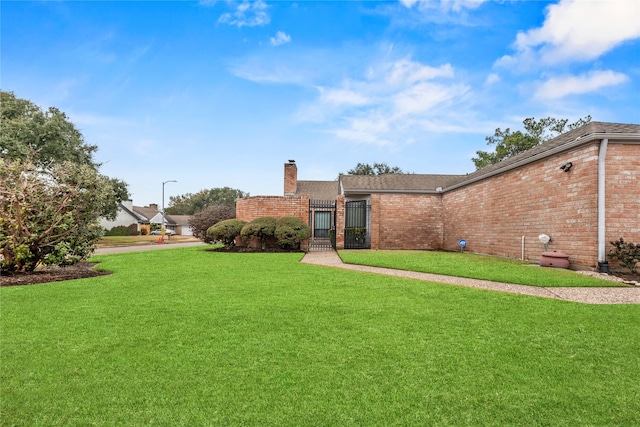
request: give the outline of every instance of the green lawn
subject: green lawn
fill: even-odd
[[[635,425],[640,411],[640,305],[590,305],[429,283],[298,263],[302,254],[239,254],[206,252],[197,247],[94,257],[113,275],[90,279],[0,289],[1,318],[0,421],[2,425],[46,426],[63,425],[186,425],[317,426],[532,425]]]
[[[628,286],[619,283],[586,276],[572,271],[555,268],[543,268],[529,262],[467,253],[434,251],[402,251],[344,250],[339,252],[341,257],[345,263],[382,267],[421,272],[488,280],[499,282],[545,287],[613,287]]]

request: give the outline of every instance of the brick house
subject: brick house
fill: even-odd
[[[237,200],[237,218],[248,221],[260,216],[296,216],[306,221],[313,230],[308,249],[322,247],[327,235],[335,231],[336,248],[364,247],[375,249],[433,249],[458,250],[459,239],[466,239],[466,251],[538,261],[543,248],[537,236],[544,233],[552,237],[547,249],[565,252],[574,266],[595,267],[606,259],[610,241],[623,237],[629,241],[640,241],[640,125],[592,122],[548,141],[526,152],[466,175],[397,174],[377,176],[341,176],[335,181],[297,181],[297,165],[292,160],[285,164],[284,196],[258,196]]]

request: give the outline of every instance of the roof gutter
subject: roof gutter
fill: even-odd
[[[534,156],[528,157],[512,164],[478,176],[453,185],[444,189],[443,192],[454,190],[488,178],[523,166],[543,159],[593,141],[609,139],[622,140],[636,140],[640,139],[640,134],[636,133],[596,133],[577,138],[573,141],[564,144]]]
[[[343,194],[346,195],[372,194],[441,194],[443,191],[431,190],[393,190],[369,189],[365,189],[359,188],[357,189],[343,189]]]

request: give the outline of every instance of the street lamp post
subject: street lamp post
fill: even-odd
[[[165,224],[165,217],[164,196],[164,187],[166,183],[173,182],[178,182],[175,180],[170,180],[162,182],[162,216],[161,233],[161,237],[162,241],[164,241],[165,231],[166,231]]]

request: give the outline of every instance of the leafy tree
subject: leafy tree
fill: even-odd
[[[568,124],[568,119],[558,119],[549,117],[538,120],[534,118],[528,118],[523,121],[525,132],[518,131],[513,132],[508,128],[504,130],[497,128],[493,136],[486,137],[487,145],[495,146],[495,151],[492,152],[480,151],[475,152],[479,156],[472,159],[477,169],[479,169],[499,162],[505,159],[526,151],[540,144],[561,134],[584,125],[591,121],[591,116],[586,116],[573,123]]]
[[[374,163],[373,166],[367,163],[358,163],[355,168],[348,171],[347,174],[352,175],[366,175],[370,176],[388,174],[401,174],[405,173],[398,166],[391,167],[385,163]]]
[[[121,182],[99,174],[92,166],[66,161],[45,167],[38,166],[30,157],[24,160],[0,159],[0,245],[2,258],[0,271],[33,271],[39,264],[64,266],[74,264],[88,256],[103,233],[97,217],[102,216],[112,219],[116,216],[118,203],[128,197],[126,186]]]
[[[207,231],[210,227],[221,221],[235,218],[235,208],[229,206],[217,205],[207,207],[192,216],[189,221],[189,224],[193,232],[194,237],[204,241],[206,243],[212,243],[212,239],[208,236]]]
[[[90,254],[94,244],[101,236],[103,231],[99,225],[99,216],[114,219],[120,202],[128,198],[127,183],[99,174],[99,165],[92,159],[97,147],[84,142],[82,135],[61,111],[52,107],[45,112],[39,107],[29,101],[17,98],[13,93],[0,91],[0,246],[0,271],[32,271],[39,264],[64,266],[73,264]]]
[[[31,156],[34,163],[38,166],[45,166],[55,162],[61,162],[67,160],[77,163],[91,165],[95,168],[99,167],[93,160],[93,155],[98,148],[94,145],[87,145],[84,141],[82,135],[68,119],[67,115],[54,107],[50,107],[46,112],[36,105],[27,100],[16,98],[12,92],[0,91],[1,108],[0,133],[0,155],[7,160],[24,159]]]
[[[246,193],[240,190],[226,187],[201,190],[195,194],[189,193],[182,195],[170,197],[169,205],[166,209],[166,213],[172,215],[192,215],[200,211],[209,206],[228,206],[235,209],[235,203],[236,199],[241,198],[248,197],[250,193]]]

